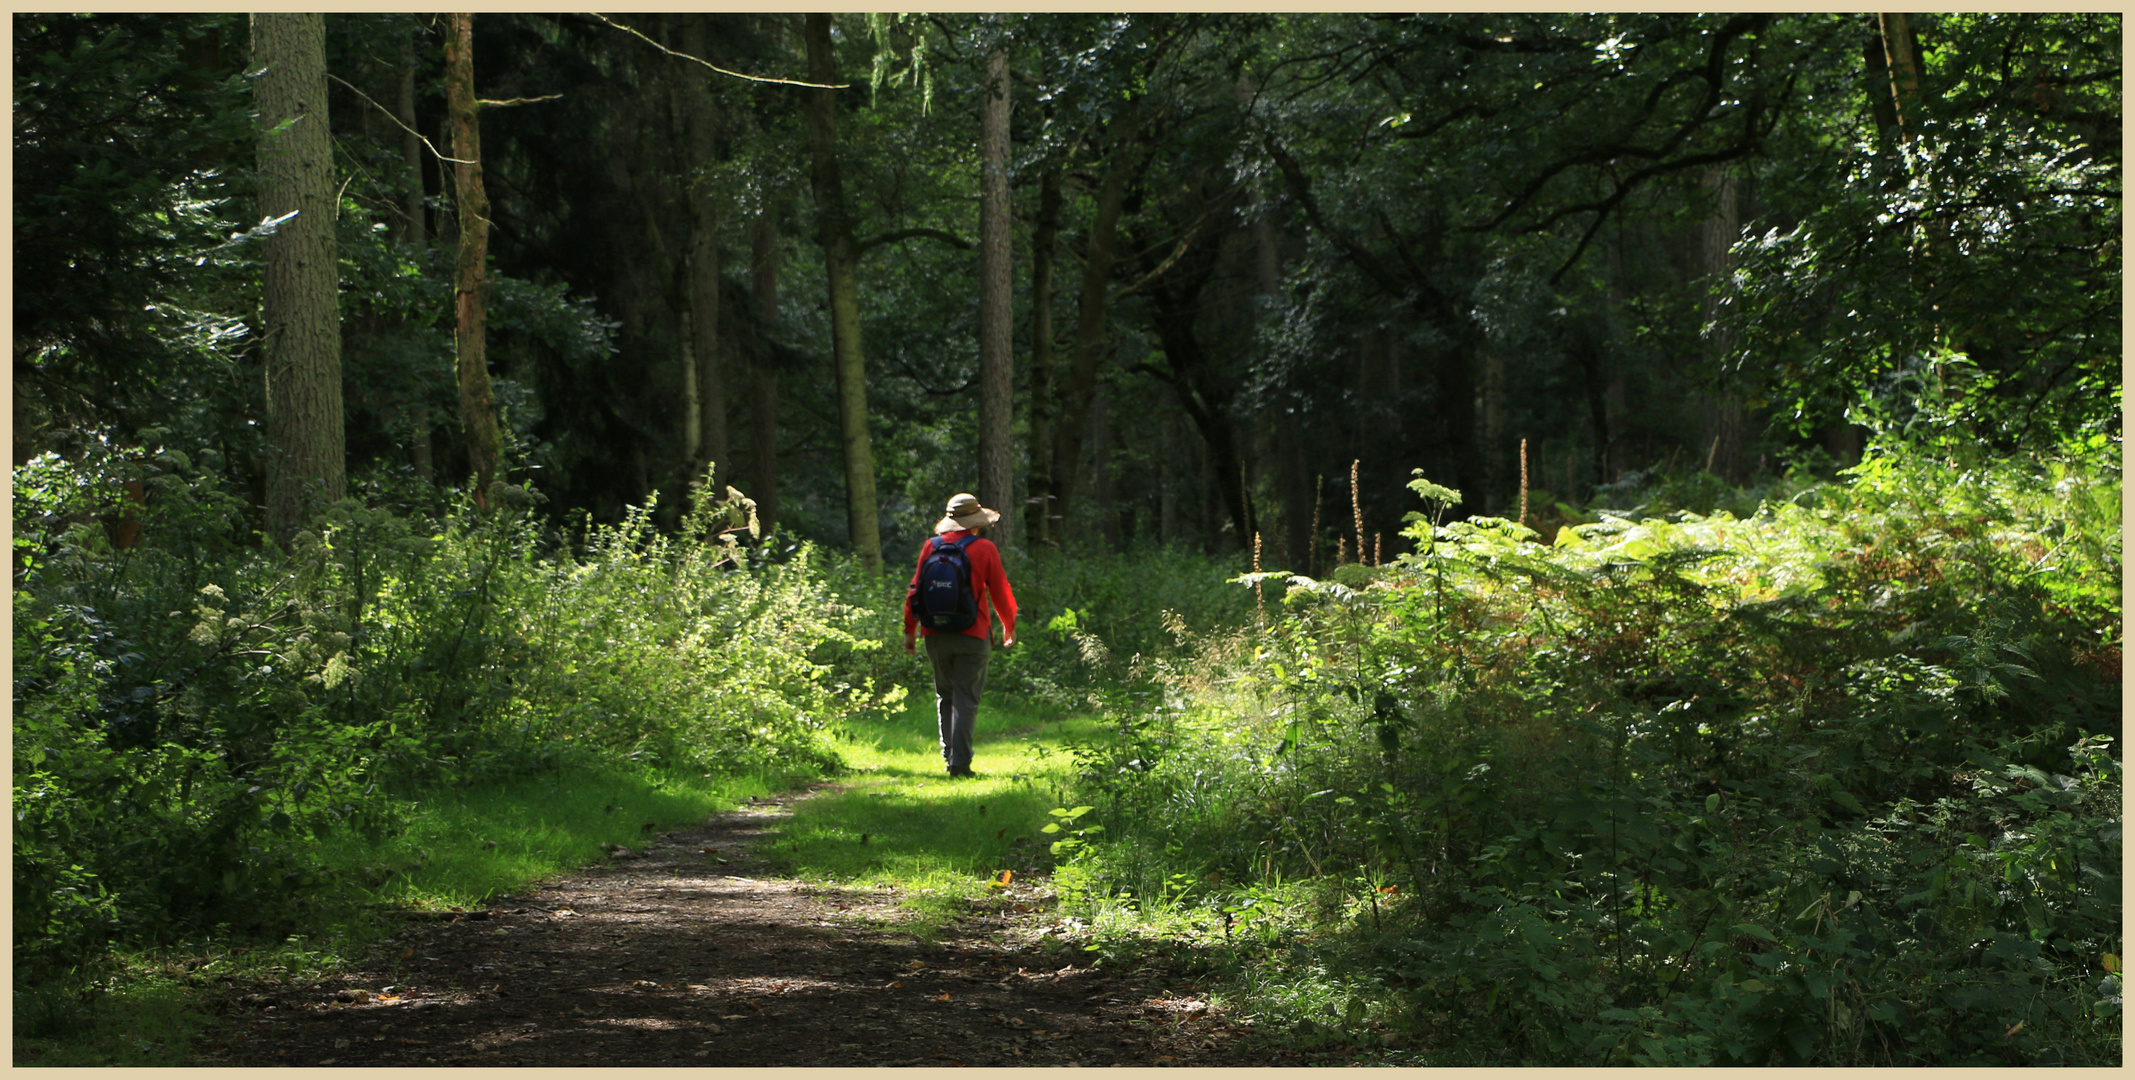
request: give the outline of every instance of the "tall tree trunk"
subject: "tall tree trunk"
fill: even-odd
[[[1014,511],[1013,469],[1012,330],[1012,266],[1008,168],[1011,97],[1006,46],[998,45],[988,56],[986,84],[981,110],[980,240],[979,371],[980,390],[978,494],[983,504],[1007,510],[995,530],[997,542],[1011,542],[1018,516]]]
[[[1052,457],[1052,516],[1065,522],[1077,493],[1083,442],[1086,435],[1098,364],[1106,332],[1111,270],[1118,223],[1127,184],[1129,147],[1121,145],[1101,181],[1095,213],[1088,239],[1070,370],[1061,396]]]
[[[1504,355],[1486,342],[1483,346],[1482,437],[1485,487],[1482,498],[1476,501],[1484,513],[1501,517],[1507,502],[1506,492],[1514,487],[1508,477],[1508,448],[1506,444],[1504,419],[1506,402],[1507,373]]]
[[[691,435],[698,449],[689,462],[694,480],[709,461],[717,472],[707,496],[717,498],[717,487],[734,477],[729,461],[725,384],[720,358],[720,297],[719,204],[710,180],[716,163],[717,115],[705,71],[694,64],[682,67],[680,83],[689,168],[688,199],[692,221],[687,265],[690,353],[693,360],[698,403],[697,428]],[[707,56],[706,16],[700,13],[683,16],[682,50],[695,57]]]
[[[424,146],[417,130],[416,81],[419,30],[412,30],[401,42],[399,79],[395,113],[401,127],[401,150],[404,167],[401,240],[414,252],[424,252],[429,241],[424,202]],[[433,476],[432,424],[428,401],[419,398],[404,406],[410,427],[409,460],[418,479],[427,484]]]
[[[1918,126],[1917,106],[1920,84],[1914,38],[1910,30],[1908,16],[1902,13],[1880,13],[1878,18],[1890,98],[1894,109],[1893,124],[1901,141],[1910,141]]]
[[[846,477],[848,521],[852,547],[868,571],[880,573],[882,565],[877,499],[868,426],[864,359],[861,347],[857,279],[858,254],[842,190],[842,178],[836,153],[835,90],[807,89],[805,118],[811,153],[811,184],[817,207],[819,240],[825,255],[843,459]],[[827,86],[838,82],[829,14],[808,13],[804,28],[810,81]]]
[[[1055,330],[1053,320],[1055,252],[1062,201],[1060,173],[1050,167],[1041,178],[1038,215],[1032,241],[1032,292],[1029,444],[1030,448],[1028,526],[1027,535],[1030,543],[1056,542],[1053,449],[1054,418],[1057,405],[1053,392]]]
[[[285,544],[312,510],[344,497],[345,455],[335,234],[335,194],[329,137],[323,15],[262,12],[252,17],[252,66],[262,72],[253,84],[261,136],[258,150],[260,205],[264,218],[292,216],[265,242],[263,300],[267,458],[266,521],[270,535]]]
[[[766,531],[773,527],[778,517],[778,487],[777,424],[779,400],[779,373],[768,356],[769,338],[778,320],[778,239],[772,207],[767,202],[759,211],[752,228],[752,288],[761,335],[765,340],[765,348],[752,369],[751,431],[754,466],[754,497],[760,524]]]
[[[1119,518],[1114,497],[1114,479],[1111,464],[1114,458],[1109,388],[1101,385],[1095,390],[1091,407],[1091,430],[1087,441],[1091,462],[1091,473],[1088,486],[1095,509],[1095,522],[1098,534],[1104,538],[1106,550],[1118,552],[1121,548]]]
[[[1727,165],[1714,165],[1705,178],[1714,198],[1713,209],[1703,225],[1700,259],[1708,290],[1701,306],[1705,325],[1714,325],[1719,314],[1719,299],[1711,290],[1732,271],[1731,246],[1740,235],[1741,219],[1737,187]],[[1702,419],[1698,451],[1703,451],[1713,473],[1733,484],[1743,480],[1743,421],[1741,397],[1722,379],[1716,379],[1714,386],[1701,395]],[[1723,367],[1733,343],[1716,330],[1711,345],[1716,370]]]
[[[401,151],[404,169],[402,193],[402,241],[418,252],[427,245],[427,230],[424,211],[423,154],[422,140],[417,133],[416,92],[417,50],[415,31],[402,41],[395,113],[401,129]]]
[[[447,96],[451,123],[458,230],[455,283],[459,400],[474,480],[474,497],[478,509],[485,513],[490,509],[490,489],[498,470],[500,451],[498,423],[486,358],[488,201],[483,183],[477,109],[472,66],[472,13],[452,13],[447,44]]]
[[[1212,253],[1195,266],[1191,264],[1172,272],[1180,277],[1176,292],[1161,282],[1150,290],[1155,330],[1168,367],[1160,374],[1171,384],[1179,404],[1202,437],[1224,509],[1243,548],[1249,550],[1259,525],[1246,480],[1246,465],[1236,427],[1230,415],[1231,387],[1225,384],[1201,346],[1195,327],[1199,296],[1212,273],[1215,261]],[[1220,549],[1211,533],[1211,550]]]

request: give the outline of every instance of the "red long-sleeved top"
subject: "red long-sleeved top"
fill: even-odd
[[[957,632],[984,639],[989,637],[992,619],[988,609],[998,608],[1005,635],[1014,635],[1016,604],[997,548],[990,540],[979,538],[968,544],[964,550],[971,565],[973,589],[977,599],[977,617],[972,627]],[[904,632],[908,637],[916,629],[929,636],[938,632],[920,626],[912,610],[913,588],[908,587],[903,619]],[[932,545],[931,539],[922,544],[910,585],[916,587],[925,558]],[[940,533],[942,539],[953,542],[970,534],[966,529]]]

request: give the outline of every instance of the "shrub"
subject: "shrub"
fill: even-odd
[[[1417,553],[1349,582],[1293,579],[1265,632],[1203,639],[1196,662],[1170,665],[1164,708],[1142,710],[1084,769],[1085,797],[1112,831],[1077,866],[1096,894],[1146,878],[1149,851],[1240,888],[1298,878],[1327,882],[1359,979],[1395,988],[1411,1036],[1495,1062],[1697,1064],[2096,1063],[2117,1060],[2119,840],[2119,550],[2117,449],[2101,440],[2050,459],[2001,459],[1881,448],[1844,483],[1802,488],[1741,518],[1725,511],[1636,520],[1604,511],[1544,546],[1512,522],[1411,523]]]

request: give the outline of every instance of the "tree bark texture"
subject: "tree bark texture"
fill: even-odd
[[[424,213],[423,146],[416,128],[416,43],[412,35],[403,40],[395,112],[401,128],[401,150],[404,166],[402,240],[417,251],[423,250],[427,243],[427,230]]]
[[[458,232],[455,279],[457,368],[462,425],[468,442],[469,461],[474,473],[474,496],[477,508],[486,513],[490,508],[490,487],[496,477],[500,456],[499,428],[486,358],[488,202],[483,184],[478,117],[472,66],[472,13],[452,13],[447,44],[447,98],[451,122]]]
[[[846,477],[848,520],[851,545],[867,570],[879,573],[882,566],[877,500],[867,414],[864,359],[861,346],[857,280],[858,253],[846,207],[836,150],[835,89],[808,89],[804,116],[811,151],[811,185],[816,203],[820,245],[824,250],[833,342],[842,453]],[[839,81],[828,13],[807,14],[804,33],[811,83],[830,85]]]
[[[1087,433],[1091,403],[1095,391],[1097,367],[1106,334],[1111,269],[1118,223],[1128,181],[1127,147],[1119,149],[1102,179],[1087,245],[1070,369],[1061,393],[1052,457],[1052,518],[1064,525],[1077,492],[1084,439]]]
[[[718,486],[732,479],[729,456],[725,382],[721,363],[719,294],[720,256],[718,240],[719,202],[711,180],[716,162],[717,115],[706,69],[677,59],[687,145],[688,189],[691,229],[687,263],[689,330],[699,404],[694,439],[699,451],[690,461],[693,480],[709,461],[718,474],[710,481]],[[683,16],[682,50],[695,57],[707,56],[706,16],[699,13]],[[706,497],[717,497],[716,486]]]
[[[1713,327],[1719,314],[1718,296],[1711,291],[1732,271],[1731,246],[1740,234],[1741,218],[1737,186],[1727,165],[1713,166],[1705,179],[1713,195],[1713,209],[1704,224],[1700,255],[1708,290],[1701,306],[1705,324]],[[1741,398],[1723,382],[1702,395],[1701,439],[1712,472],[1732,483],[1742,479],[1743,423]],[[1710,345],[1717,369],[1731,351],[1733,342],[1716,330]]]
[[[1484,492],[1477,505],[1484,513],[1499,517],[1508,503],[1507,492],[1515,489],[1508,470],[1509,453],[1504,424],[1507,395],[1507,369],[1503,353],[1486,343],[1482,350],[1483,383],[1482,394],[1482,442],[1484,461]]]
[[[419,30],[401,40],[400,67],[394,112],[400,123],[403,175],[401,241],[417,253],[423,252],[429,243],[424,198],[424,145],[417,131],[416,82]],[[418,479],[427,484],[433,475],[432,419],[427,401],[418,398],[406,405],[403,414],[409,427],[409,460]]]
[[[754,490],[750,493],[756,502],[759,522],[767,532],[776,523],[778,511],[778,470],[777,421],[779,405],[779,372],[771,362],[767,350],[754,365],[751,382],[751,431],[754,466]],[[778,236],[773,209],[768,204],[760,209],[752,227],[752,291],[762,336],[768,339],[778,320]]]
[[[261,135],[258,151],[260,210],[267,219],[290,216],[265,243],[262,307],[265,363],[266,521],[270,535],[285,544],[308,515],[345,495],[345,452],[335,230],[335,189],[328,127],[323,15],[312,13],[259,13],[251,21],[254,92]]]
[[[1014,511],[1013,469],[1012,280],[1008,162],[1011,101],[1007,50],[1001,45],[989,53],[985,91],[981,107],[979,360],[980,404],[979,427],[979,497],[983,504],[1005,510],[992,538],[1001,543],[1011,542],[1018,517]]]
[[[1027,536],[1030,543],[1057,542],[1053,477],[1053,434],[1056,405],[1053,389],[1055,331],[1053,317],[1055,255],[1062,200],[1060,173],[1049,168],[1040,180],[1039,208],[1032,239],[1030,401]]]

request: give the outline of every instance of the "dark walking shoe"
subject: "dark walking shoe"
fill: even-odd
[[[971,778],[976,775],[971,768],[967,766],[952,766],[948,768],[948,775],[953,778]]]

